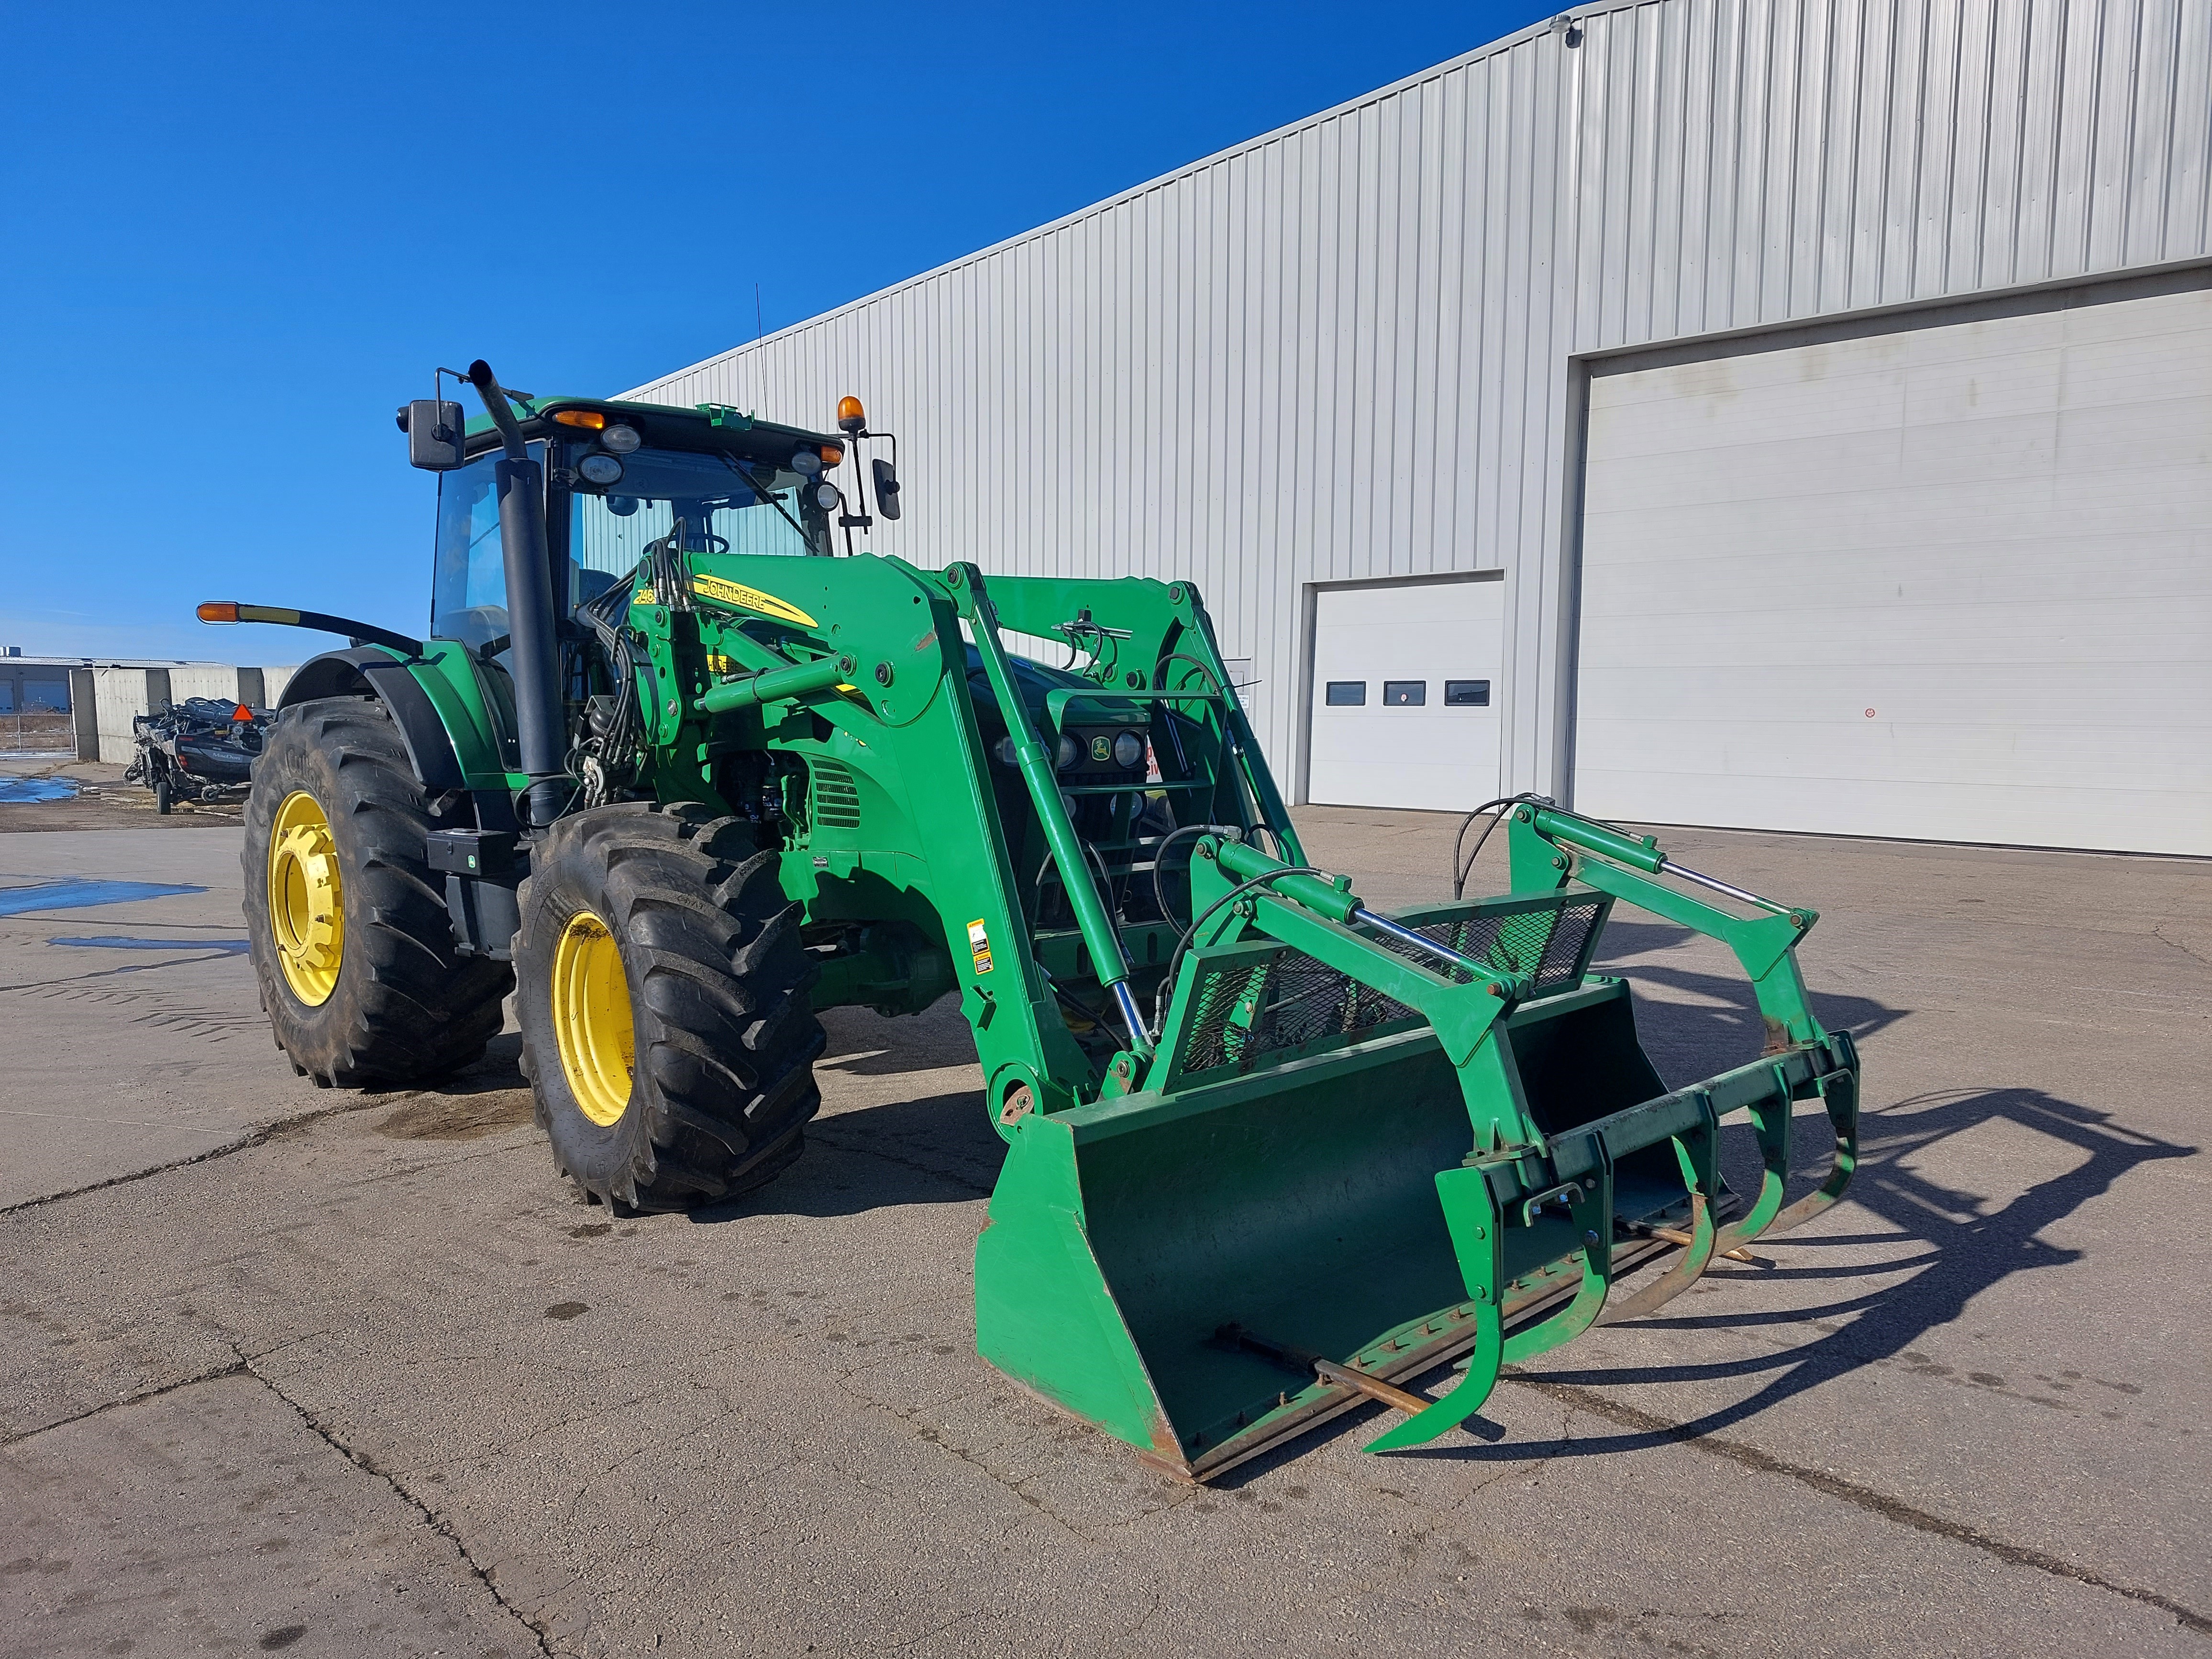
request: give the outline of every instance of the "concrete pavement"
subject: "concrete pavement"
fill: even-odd
[[[243,947],[239,829],[163,829],[0,834],[0,1206],[81,1187],[233,1145],[256,1130],[328,1101],[308,1101],[271,1044]],[[85,880],[179,890],[127,902],[86,903]]]
[[[22,1652],[872,1653],[1351,1651],[1760,1654],[2207,1653],[2212,1642],[2212,1557],[2199,1530],[2207,1474],[2208,1182],[2200,1100],[2212,1013],[2212,901],[2201,863],[1666,831],[1685,861],[1824,911],[1803,956],[1825,1018],[1860,1035],[1869,1068],[1866,1163],[1844,1205],[1647,1320],[1602,1328],[1511,1376],[1485,1412],[1499,1435],[1373,1459],[1371,1414],[1346,1419],[1203,1492],[1161,1481],[1118,1444],[1042,1407],[975,1358],[968,1262],[997,1161],[963,1029],[948,1010],[896,1023],[838,1012],[808,1156],[771,1188],[725,1210],[623,1222],[577,1206],[552,1175],[506,1038],[472,1077],[374,1098],[313,1091],[266,1042],[237,958],[185,951],[121,978],[241,1023],[162,1097],[167,1048],[132,1006],[21,988],[69,969],[53,916],[0,921],[8,1032],[82,1008],[64,1042],[21,1042],[43,1099],[92,1113],[74,1160],[6,1120],[11,1203],[190,1154],[187,1129],[237,1150],[0,1215],[0,1616]],[[1679,1081],[1756,1052],[1757,1028],[1723,959],[1659,923],[1624,920],[1615,934],[1656,1060]],[[1387,904],[1438,891],[1453,823],[1433,816],[1304,811],[1308,854]],[[235,832],[202,830],[206,865],[161,866],[98,833],[0,838],[10,881],[76,873],[210,880],[130,923],[214,930],[222,853],[235,905]],[[112,1073],[121,1053],[144,1120],[176,1126],[174,1142],[130,1139]],[[68,933],[125,933],[111,915],[79,911]]]

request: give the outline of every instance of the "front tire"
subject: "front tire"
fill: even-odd
[[[380,704],[365,698],[329,698],[283,711],[258,763],[245,812],[244,887],[250,951],[276,1037],[298,1073],[324,1086],[412,1082],[453,1071],[477,1059],[503,1024],[501,1004],[514,981],[506,963],[457,954],[441,881],[428,869],[426,804],[398,731]]]
[[[804,1127],[820,1106],[811,1065],[826,1042],[807,993],[817,973],[800,945],[799,907],[780,888],[776,854],[755,852],[748,826],[694,805],[633,803],[591,809],[556,822],[533,853],[515,951],[524,1063],[558,1168],[591,1200],[641,1211],[680,1210],[763,1185],[800,1154]]]

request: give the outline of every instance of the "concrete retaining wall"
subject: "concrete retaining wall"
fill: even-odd
[[[113,763],[127,763],[135,753],[132,718],[166,706],[172,701],[171,671],[164,668],[96,667],[89,671],[94,686],[98,760]]]
[[[186,664],[168,670],[170,696],[177,702],[199,697],[260,706],[263,702],[263,676],[261,669],[214,664]]]
[[[96,711],[97,701],[94,671],[84,667],[70,670],[70,701],[76,757],[78,761],[92,761],[99,759],[99,733]]]
[[[262,667],[191,662],[162,667],[100,667],[70,672],[78,757],[126,765],[135,753],[132,719],[191,697],[209,697],[262,708],[272,706],[296,665]]]

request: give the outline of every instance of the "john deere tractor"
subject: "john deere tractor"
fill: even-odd
[[[321,1086],[432,1078],[480,1056],[514,991],[526,1069],[556,1165],[589,1201],[641,1211],[730,1201],[791,1164],[817,1108],[821,1009],[855,1005],[900,1014],[954,998],[975,1038],[989,1121],[1008,1149],[975,1253],[977,1345],[984,1358],[1164,1469],[1200,1480],[1369,1399],[1402,1413],[1371,1450],[1432,1441],[1480,1407],[1501,1365],[1569,1340],[1602,1312],[1645,1313],[1694,1283],[1712,1259],[1832,1205],[1856,1159],[1857,1058],[1810,1012],[1794,953],[1815,916],[1678,866],[1655,842],[1525,795],[1481,809],[1505,833],[1511,890],[1383,914],[1307,859],[1189,583],[988,575],[964,560],[933,569],[859,550],[855,535],[900,511],[894,442],[848,398],[832,432],[775,424],[732,410],[511,393],[481,361],[465,371],[486,415],[434,395],[400,411],[412,464],[441,474],[428,638],[310,612],[221,602],[202,617],[319,627],[352,640],[297,671],[254,774],[245,856],[252,954],[277,1042]],[[1626,984],[1589,969],[1604,924],[1620,902],[1717,939],[1743,967],[1765,1021],[1764,1054],[1689,1087],[1668,1087],[1638,1045]],[[1819,1183],[1787,1203],[1796,1106],[1823,1109],[1835,1152]],[[1760,1158],[1755,1190],[1721,1180],[1722,1122],[1743,1118]],[[1455,1359],[1462,1375],[1435,1397],[1413,1386]]]

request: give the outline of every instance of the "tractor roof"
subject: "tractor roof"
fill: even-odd
[[[829,445],[848,447],[849,441],[839,434],[823,434],[757,418],[727,406],[709,404],[690,407],[564,395],[533,398],[510,392],[524,437],[533,440],[550,435],[589,437],[590,428],[558,423],[554,417],[563,411],[597,412],[638,428],[648,446],[689,450],[722,450],[761,459],[786,460],[798,447]],[[471,457],[497,447],[497,434],[489,415],[479,413],[467,422],[465,446]]]

